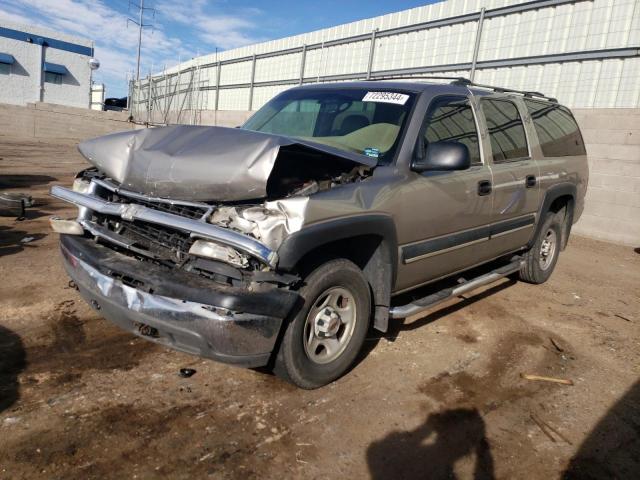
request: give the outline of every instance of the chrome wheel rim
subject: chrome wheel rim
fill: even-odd
[[[548,229],[545,234],[542,241],[539,254],[539,265],[542,270],[547,270],[552,264],[557,246],[557,235],[554,229]]]
[[[357,315],[357,310],[354,296],[348,289],[341,287],[332,287],[318,296],[307,316],[303,333],[303,341],[306,355],[313,362],[319,364],[330,363],[339,357],[345,350],[354,332]]]

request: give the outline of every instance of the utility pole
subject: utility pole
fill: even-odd
[[[136,83],[138,83],[140,79],[140,59],[141,53],[142,35],[143,29],[149,27],[153,27],[153,24],[144,24],[144,14],[146,10],[152,11],[155,20],[155,9],[150,7],[144,7],[144,0],[139,0],[139,3],[137,4],[129,2],[129,9],[133,5],[138,11],[138,21],[131,18],[127,18],[127,26],[129,22],[137,25],[138,29],[137,61],[136,74]]]

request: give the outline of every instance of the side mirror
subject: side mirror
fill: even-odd
[[[439,142],[434,142],[429,144],[424,152],[419,158],[415,158],[412,164],[412,170],[421,173],[427,171],[452,171],[468,169],[471,165],[470,156],[467,146],[458,142],[443,141]]]

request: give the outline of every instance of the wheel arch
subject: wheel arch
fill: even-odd
[[[577,193],[577,189],[575,185],[570,183],[563,183],[551,186],[545,193],[544,199],[538,212],[536,227],[533,235],[528,244],[528,248],[532,247],[542,228],[544,215],[550,212],[560,214],[564,209],[564,216],[562,226],[561,251],[565,249],[568,241],[573,222],[573,215]]]
[[[278,269],[286,271],[296,271],[313,268],[323,261],[332,258],[348,258],[361,268],[371,288],[374,310],[374,327],[379,330],[385,332],[388,326],[388,316],[391,294],[396,279],[398,256],[398,248],[395,225],[391,216],[382,214],[369,214],[352,217],[346,217],[310,225],[286,238],[278,250]]]

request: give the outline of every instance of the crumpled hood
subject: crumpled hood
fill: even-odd
[[[375,159],[307,141],[235,128],[180,125],[121,132],[85,141],[78,145],[79,152],[97,168],[127,189],[151,196],[194,201],[235,201],[261,198],[266,196],[266,185],[279,153],[283,149],[294,147],[320,152],[352,162],[356,165],[376,166]]]

